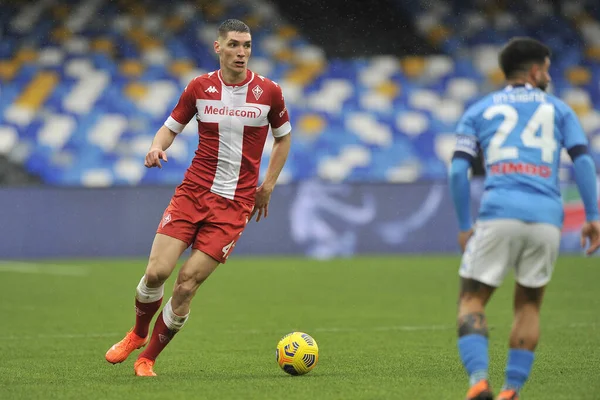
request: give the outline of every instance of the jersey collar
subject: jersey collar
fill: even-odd
[[[533,89],[533,87],[532,85],[528,83],[524,83],[524,84],[519,83],[519,84],[510,85],[506,86],[504,90],[506,91],[510,91],[514,89],[524,87],[524,88],[529,90]]]
[[[220,68],[218,71],[218,76],[220,80],[223,85],[232,88],[241,87],[247,85],[254,77],[254,73],[248,69],[246,78],[243,82],[236,84],[233,85],[225,83],[222,76],[222,72]]]

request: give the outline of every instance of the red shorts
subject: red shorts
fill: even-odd
[[[157,232],[183,241],[188,245],[207,254],[221,263],[225,263],[246,226],[253,208],[252,205],[231,200],[210,192],[210,190],[188,181],[184,181],[177,187],[169,205],[164,212],[162,219],[158,227]]]

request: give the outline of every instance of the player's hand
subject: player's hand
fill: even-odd
[[[458,236],[458,242],[460,246],[462,252],[464,252],[466,248],[467,243],[472,236],[474,232],[473,229],[471,229],[467,231],[461,231]]]
[[[160,160],[165,160],[163,161],[168,162],[166,152],[161,149],[157,148],[151,148],[145,157],[145,161],[144,165],[148,168],[157,167],[162,168]]]
[[[581,233],[581,246],[584,250],[587,246],[586,255],[590,255],[596,251],[600,248],[600,221],[590,221],[592,222],[587,222],[583,225]]]
[[[268,188],[262,185],[257,188],[255,199],[255,205],[253,210],[250,216],[250,221],[256,213],[256,222],[260,221],[262,217],[266,218],[268,215],[268,206],[273,188]]]

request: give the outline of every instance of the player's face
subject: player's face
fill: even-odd
[[[219,57],[221,67],[236,75],[246,73],[248,61],[251,53],[251,35],[248,33],[230,31],[225,38],[220,38],[215,43],[215,50]]]
[[[549,58],[547,56],[544,63],[545,64],[537,65],[534,72],[534,80],[538,88],[544,91],[546,90],[548,86],[551,81],[551,77],[549,72],[550,62]]]

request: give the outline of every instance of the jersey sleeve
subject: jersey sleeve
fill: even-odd
[[[588,141],[584,131],[574,111],[570,107],[565,106],[562,122],[563,144],[571,158],[573,162],[575,180],[583,202],[587,221],[595,221],[599,219],[597,183],[596,170],[595,165],[591,157],[588,153]]]
[[[464,232],[469,230],[472,226],[471,216],[470,193],[470,184],[468,175],[468,171],[470,167],[470,163],[464,159],[458,158],[452,159],[449,175],[449,183],[450,191],[456,214],[458,221],[460,231]]]
[[[577,117],[573,110],[568,107],[565,107],[562,122],[563,141],[563,145],[568,151],[577,147],[578,146],[587,146],[589,142]]]
[[[194,84],[197,78],[194,78],[186,87],[182,93],[176,105],[167,119],[164,124],[167,128],[176,133],[181,133],[185,127],[197,112],[196,105],[196,97],[194,93]]]
[[[268,115],[268,119],[271,126],[274,137],[283,137],[291,132],[291,125],[289,119],[289,114],[286,107],[284,98],[280,86],[273,82],[272,85],[271,108]]]
[[[477,157],[479,146],[475,124],[474,112],[470,108],[461,118],[456,129],[457,138],[453,157],[464,158],[471,160]]]

